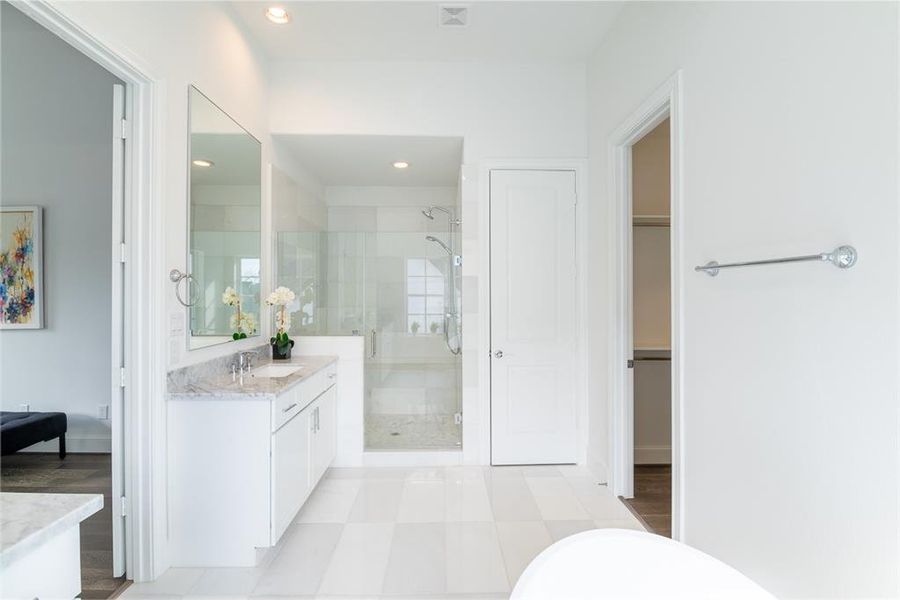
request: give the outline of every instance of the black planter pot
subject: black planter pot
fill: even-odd
[[[280,347],[276,344],[272,342],[272,356],[273,360],[287,360],[291,358],[291,351],[294,345],[294,340],[289,340],[289,345],[285,347]]]

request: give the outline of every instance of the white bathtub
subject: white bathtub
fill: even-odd
[[[645,532],[615,529],[597,529],[568,537],[550,546],[532,561],[519,579],[511,596],[512,600],[626,599],[755,600],[775,600],[773,596],[733,568],[710,556],[679,542]]]

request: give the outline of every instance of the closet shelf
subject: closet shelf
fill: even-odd
[[[633,226],[640,227],[670,227],[670,215],[633,215]]]

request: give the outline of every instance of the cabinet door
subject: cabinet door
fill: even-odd
[[[317,426],[314,440],[313,463],[313,481],[317,482],[325,472],[332,462],[336,453],[336,387],[333,386],[322,394],[316,401],[315,405],[317,412]]]
[[[305,500],[310,490],[310,435],[308,411],[303,411],[292,418],[272,435],[271,499],[272,505],[272,545],[276,543],[290,524]]]

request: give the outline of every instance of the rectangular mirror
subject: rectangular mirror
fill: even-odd
[[[260,306],[261,143],[192,85],[189,92],[189,244],[188,271],[191,275],[189,349],[195,349],[259,334]]]

